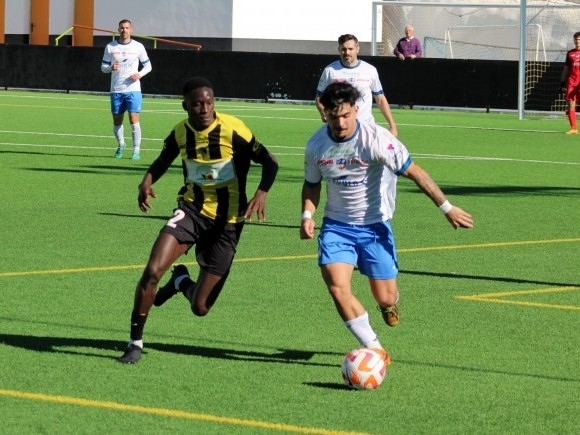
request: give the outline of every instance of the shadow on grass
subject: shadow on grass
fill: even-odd
[[[171,213],[162,216],[160,215],[138,214],[127,214],[107,212],[100,212],[96,214],[104,216],[124,217],[131,218],[139,218],[154,219],[166,221],[171,217]],[[257,222],[257,218],[253,215],[253,220],[244,222],[246,226],[261,227],[265,227],[284,228],[298,231],[299,225],[300,224],[290,225],[277,224],[273,222]]]
[[[143,352],[144,356],[153,350],[182,355],[229,360],[292,364],[300,364],[312,366],[335,367],[337,364],[324,363],[311,361],[315,355],[335,355],[342,358],[341,353],[327,352],[316,352],[292,349],[277,349],[272,352],[251,351],[229,348],[212,347],[183,344],[175,344],[148,342]],[[0,334],[0,344],[21,348],[38,352],[60,353],[62,354],[108,358],[116,360],[125,349],[127,343],[113,340],[63,337],[51,337],[11,334]],[[119,352],[119,356],[102,355],[102,350]]]
[[[144,164],[135,163],[131,163],[127,165],[121,164],[117,166],[87,166],[76,168],[64,167],[66,168],[47,168],[37,167],[21,168],[22,170],[38,172],[59,173],[93,174],[102,174],[110,176],[113,175],[126,175],[134,172],[143,173],[148,166]]]
[[[502,277],[479,275],[470,275],[453,273],[410,270],[401,269],[398,273],[403,274],[423,276],[432,276],[436,277],[460,279],[481,280],[497,282],[503,282],[523,284],[533,284],[563,287],[580,287],[580,283],[572,283],[556,282],[507,277]]]
[[[343,383],[317,382],[306,382],[302,384],[312,387],[327,389],[339,390],[356,391],[361,391],[347,385]]]
[[[335,355],[342,358],[342,354],[334,352],[316,352],[291,349],[278,349],[272,353],[223,348],[215,348],[182,344],[148,343],[142,354],[146,355],[153,350],[189,356],[249,362],[258,362],[292,364],[338,368],[338,364],[323,363],[310,361],[316,355]],[[11,346],[38,352],[60,353],[61,354],[94,357],[110,359],[115,361],[126,346],[126,342],[122,342],[114,340],[61,337],[51,337],[10,334],[0,334],[0,344]],[[580,383],[580,378],[556,376],[491,369],[485,369],[463,366],[397,359],[394,363],[439,368],[485,374],[492,374],[569,382]],[[303,382],[306,385],[317,388],[340,390],[354,390],[342,383],[322,382]],[[118,355],[103,355],[101,351],[117,351]]]
[[[563,197],[570,196],[577,197],[580,191],[579,187],[545,186],[528,186],[508,185],[456,186],[452,185],[438,184],[446,195],[455,196],[495,196],[499,197],[520,196],[524,196],[529,197],[541,195],[548,196],[558,196]],[[414,184],[401,184],[398,190],[400,193],[404,191],[408,193],[414,193],[423,195],[423,192],[417,188]]]

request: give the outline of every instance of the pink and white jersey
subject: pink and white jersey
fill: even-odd
[[[128,92],[141,91],[140,80],[134,81],[130,78],[133,74],[138,72],[142,77],[151,71],[152,67],[145,48],[142,44],[134,40],[130,40],[127,44],[122,44],[117,41],[110,42],[105,48],[101,66],[102,71],[112,73],[110,93],[124,93]],[[114,62],[121,62],[121,67],[113,72],[111,68]],[[143,64],[143,68],[139,71],[139,64]]]
[[[376,67],[360,59],[356,66],[350,67],[344,66],[340,60],[336,60],[326,67],[322,73],[317,88],[317,95],[320,96],[328,85],[334,82],[347,82],[351,84],[360,92],[361,96],[357,102],[359,107],[358,119],[365,122],[375,122],[372,112],[372,107],[374,98],[373,95],[379,95],[384,93],[382,87]]]
[[[327,198],[324,215],[334,220],[353,225],[366,225],[391,219],[395,209],[396,188],[398,176],[402,174],[412,162],[411,157],[406,147],[384,127],[371,123],[357,122],[357,130],[352,137],[339,142],[332,138],[327,125],[323,125],[307,142],[305,154],[305,182],[312,184],[319,184],[323,178],[326,183]]]

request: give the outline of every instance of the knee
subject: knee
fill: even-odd
[[[145,269],[142,276],[141,282],[143,286],[157,286],[161,279],[164,272],[158,267],[154,265],[150,265],[148,264]]]
[[[203,317],[207,315],[210,311],[210,307],[207,306],[202,304],[193,302],[191,305],[191,310],[194,315],[199,317]]]
[[[338,301],[351,296],[351,292],[350,287],[346,286],[330,285],[327,288],[330,295],[333,299]]]
[[[375,296],[376,301],[379,306],[384,307],[391,306],[397,304],[399,300],[399,293],[396,289],[393,291],[385,292]]]

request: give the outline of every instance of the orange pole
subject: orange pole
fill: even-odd
[[[37,45],[49,45],[49,18],[50,0],[31,0],[30,5],[31,5],[30,24],[30,44]]]
[[[5,42],[5,0],[0,0],[0,44],[4,44]]]
[[[93,35],[94,13],[94,0],[75,0],[74,11],[74,25],[79,25],[79,27],[75,26],[73,30],[73,46],[86,46],[93,47]]]

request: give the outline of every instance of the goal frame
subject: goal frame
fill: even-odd
[[[519,25],[486,25],[484,26],[453,26],[449,27],[445,30],[444,45],[449,48],[450,59],[454,59],[453,46],[453,42],[451,36],[453,31],[470,30],[474,30],[481,29],[479,30],[498,29],[509,29],[507,28],[519,29]],[[548,62],[546,51],[543,29],[541,25],[537,24],[526,24],[526,32],[532,27],[537,29],[537,35],[535,43],[535,62],[541,61]],[[542,55],[543,59],[539,59],[540,54]]]
[[[518,44],[519,49],[518,58],[518,91],[517,95],[518,117],[522,121],[524,118],[525,105],[526,67],[526,28],[527,0],[519,0],[519,5],[514,3],[510,4],[502,3],[475,3],[459,1],[455,2],[419,1],[394,0],[372,1],[372,16],[371,55],[375,56],[378,55],[378,42],[379,25],[382,30],[382,22],[378,22],[379,9],[385,6],[408,7],[428,7],[451,8],[492,8],[518,10],[518,15],[519,19],[518,30],[519,39]],[[550,4],[549,7],[553,9],[576,9],[580,7],[579,5],[565,4]],[[534,4],[534,8],[539,7]]]

